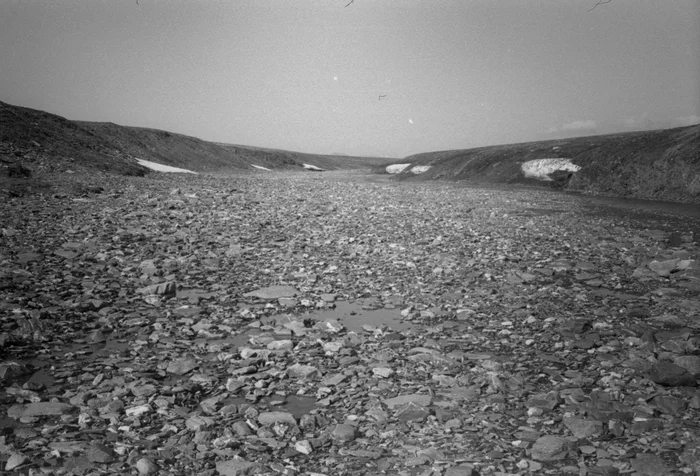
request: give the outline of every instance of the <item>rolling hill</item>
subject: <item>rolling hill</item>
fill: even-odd
[[[325,170],[336,170],[366,168],[387,159],[312,154],[204,141],[198,138],[161,130],[97,122],[71,121],[60,116],[37,110],[12,105],[0,102],[0,156],[23,157],[33,154],[40,154],[55,165],[64,164],[74,164],[122,175],[144,175],[150,171],[137,164],[136,158],[199,172],[252,172],[256,170],[253,165],[273,170],[305,170],[304,164]]]
[[[72,164],[77,164],[102,171],[125,175],[144,175],[149,171],[141,166],[132,158],[115,147],[108,138],[100,135],[60,116],[32,109],[0,103],[0,157],[4,162],[23,161],[22,159],[39,155],[51,165],[68,167]]]
[[[455,150],[423,153],[404,158],[399,162],[410,165],[397,175],[398,180],[449,180],[475,183],[544,185],[564,190],[612,196],[694,203],[700,203],[700,125],[669,129],[623,133],[484,147],[464,150]],[[577,172],[562,174],[550,182],[542,182],[524,177],[521,167],[524,162],[547,158],[566,158],[581,169]],[[415,166],[429,167],[425,172],[418,174],[411,172]]]

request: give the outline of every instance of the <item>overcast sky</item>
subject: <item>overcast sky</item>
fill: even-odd
[[[700,122],[700,0],[614,0],[593,8],[597,0],[355,0],[347,6],[348,0],[137,0],[49,0],[0,0],[0,100],[77,119],[165,129],[210,140],[307,152],[400,157],[420,152],[622,131],[671,127]]]

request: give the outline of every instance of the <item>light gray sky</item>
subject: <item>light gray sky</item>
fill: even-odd
[[[307,152],[402,156],[414,153],[589,134],[668,127],[700,122],[700,0],[615,0],[592,9],[597,0],[356,0],[346,8],[347,0],[155,0],[121,0],[0,0],[0,101],[45,110],[68,118],[165,129],[210,140]]]

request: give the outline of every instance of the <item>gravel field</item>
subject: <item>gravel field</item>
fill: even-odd
[[[441,183],[400,183],[359,172],[268,174],[237,176],[154,174],[144,178],[115,178],[97,187],[72,188],[66,193],[8,198],[0,206],[0,467],[10,474],[51,475],[379,475],[446,476],[552,474],[591,475],[661,475],[700,474],[700,334],[699,218],[638,210],[613,211],[592,206],[585,198],[539,190],[472,188]]]

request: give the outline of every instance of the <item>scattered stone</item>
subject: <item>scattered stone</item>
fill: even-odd
[[[141,476],[146,476],[158,473],[159,467],[151,458],[143,457],[138,460],[135,465],[137,470]]]
[[[165,370],[168,372],[177,375],[184,375],[190,372],[198,367],[197,361],[193,358],[181,358],[170,362]]]
[[[696,474],[700,474],[700,440],[696,440],[690,442],[686,444],[683,450],[679,457],[679,461],[682,463]]]
[[[538,461],[555,461],[565,459],[568,455],[572,445],[570,441],[565,438],[552,435],[546,435],[537,439],[534,444],[531,451],[531,457]]]
[[[631,462],[632,469],[634,469],[639,475],[658,476],[670,474],[670,470],[663,460],[658,455],[647,453],[639,453]]]
[[[298,452],[306,455],[310,455],[313,451],[313,447],[312,446],[308,440],[301,440],[296,442],[294,446],[296,451],[298,451]]]
[[[287,368],[287,373],[290,378],[315,379],[320,378],[320,373],[318,369],[312,366],[299,364],[294,364]]]
[[[89,461],[97,463],[109,463],[115,460],[115,454],[112,448],[110,448],[103,444],[95,443],[87,451],[86,456]]]
[[[5,467],[5,471],[12,471],[17,468],[23,465],[28,459],[24,454],[13,452],[7,460]]]
[[[148,404],[141,404],[143,405],[138,405],[125,409],[125,413],[127,417],[138,417],[152,412],[153,411],[152,407]]]
[[[339,442],[349,442],[355,440],[356,436],[356,429],[354,426],[346,424],[336,424],[331,433],[332,439]]]
[[[237,421],[232,425],[232,429],[236,435],[241,437],[245,437],[253,434],[253,430],[251,428],[246,422],[242,421]]]
[[[194,415],[186,420],[185,425],[187,428],[193,431],[201,431],[211,427],[215,424],[215,420],[212,418],[198,415]]]
[[[687,402],[685,400],[668,395],[658,395],[651,400],[651,404],[658,408],[660,412],[667,414],[673,415],[677,415],[685,410],[687,406]]]
[[[648,374],[649,379],[659,384],[667,386],[697,386],[697,379],[685,368],[667,361],[661,361],[654,364]]]
[[[682,355],[674,358],[673,363],[678,366],[682,367],[688,371],[691,374],[697,378],[700,377],[700,356],[694,355]]]
[[[174,282],[165,282],[144,287],[137,289],[137,293],[145,295],[155,295],[167,297],[174,297],[176,294],[176,286]]]
[[[663,422],[658,419],[648,419],[646,420],[639,420],[634,422],[627,430],[630,435],[639,435],[663,428]]]
[[[431,414],[430,410],[413,402],[409,402],[399,408],[395,416],[397,420],[405,422],[412,421],[422,422]]]
[[[387,378],[391,376],[394,372],[395,371],[390,368],[384,367],[376,367],[372,369],[372,371],[374,375],[382,378]]]
[[[540,206],[540,192],[412,186],[408,195],[405,187],[328,175],[323,181],[273,175],[228,177],[203,174],[186,178],[120,179],[99,200],[66,202],[65,197],[0,201],[0,277],[0,384],[0,455],[6,472],[37,474],[251,474],[308,475],[417,473],[427,475],[526,474],[612,475],[670,470],[661,466],[668,453],[680,454],[679,474],[698,470],[700,430],[690,423],[700,404],[695,385],[700,374],[700,336],[695,325],[700,307],[700,245],[684,230],[681,244],[672,249],[668,231],[639,229],[637,218],[583,213],[579,197],[560,195],[561,209]],[[645,451],[664,460],[645,460]]]
[[[603,430],[603,425],[601,421],[584,419],[571,417],[564,417],[563,422],[566,427],[572,432],[573,436],[579,439],[589,438],[590,437],[601,434]]]
[[[528,408],[538,408],[544,411],[548,412],[554,410],[558,406],[560,402],[560,397],[557,391],[552,391],[547,393],[534,395],[528,399],[526,404]]]
[[[0,363],[0,383],[6,384],[19,377],[29,372],[26,366],[17,362],[10,361],[6,362]]]
[[[222,476],[252,476],[258,474],[262,471],[263,467],[261,464],[247,461],[243,459],[233,459],[225,461],[217,462],[216,467],[217,472]]]
[[[648,264],[648,267],[658,275],[662,277],[669,277],[671,273],[675,270],[677,265],[678,265],[679,259],[671,259],[669,260],[657,261],[653,261]]]
[[[283,412],[263,412],[258,415],[258,421],[261,425],[265,426],[269,426],[278,423],[282,423],[294,426],[296,426],[296,420],[291,413]]]
[[[620,474],[620,470],[616,467],[610,465],[604,466],[600,466],[589,467],[587,475],[592,476],[617,476]]]
[[[470,465],[466,465],[462,464],[463,465],[449,467],[449,468],[445,470],[444,476],[479,476],[479,473],[474,466]]]

